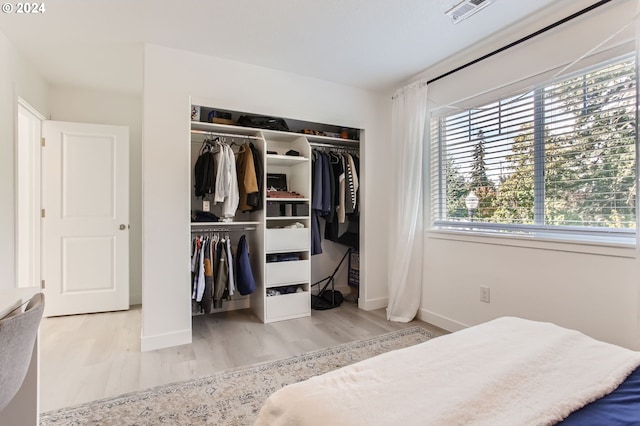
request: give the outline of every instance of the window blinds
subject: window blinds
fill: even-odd
[[[456,222],[468,223],[469,213],[464,199],[472,189],[480,200],[474,221],[493,229],[506,230],[591,231],[614,233],[635,227],[636,201],[636,73],[634,56],[629,56],[608,61],[571,75],[460,112],[455,112],[431,121],[432,215],[435,224],[456,226]]]

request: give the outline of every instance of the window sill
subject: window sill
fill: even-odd
[[[477,230],[464,230],[432,228],[426,232],[427,238],[433,239],[457,241],[471,243],[518,247],[533,249],[588,254],[636,259],[638,256],[636,243],[605,240],[597,241],[574,235],[541,234],[531,235],[525,235],[488,232]]]

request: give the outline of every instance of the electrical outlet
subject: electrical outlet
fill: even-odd
[[[490,288],[487,286],[480,286],[480,301],[488,303],[490,303]]]
[[[206,200],[203,200],[203,211],[206,212],[210,212],[210,201]]]

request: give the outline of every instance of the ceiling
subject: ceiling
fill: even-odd
[[[453,25],[445,12],[460,0],[103,0],[44,0],[46,11],[39,15],[0,14],[0,30],[11,42],[41,73],[50,84],[137,93],[142,93],[143,43],[150,43],[280,70],[365,89],[382,91],[395,87],[420,72],[507,27],[511,27],[531,15],[549,16],[561,5],[577,11],[596,0],[498,0],[463,22]]]

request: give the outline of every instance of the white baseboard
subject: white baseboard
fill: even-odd
[[[191,329],[190,329],[150,336],[141,336],[141,352],[145,352],[186,344],[192,344],[192,336]]]
[[[367,311],[384,308],[388,307],[388,298],[383,298],[368,300],[364,300],[361,298],[359,298],[358,305],[359,308]]]
[[[461,330],[470,327],[467,325],[462,323],[441,315],[422,309],[420,309],[417,314],[417,318],[421,320],[429,323],[448,331],[452,332]]]

